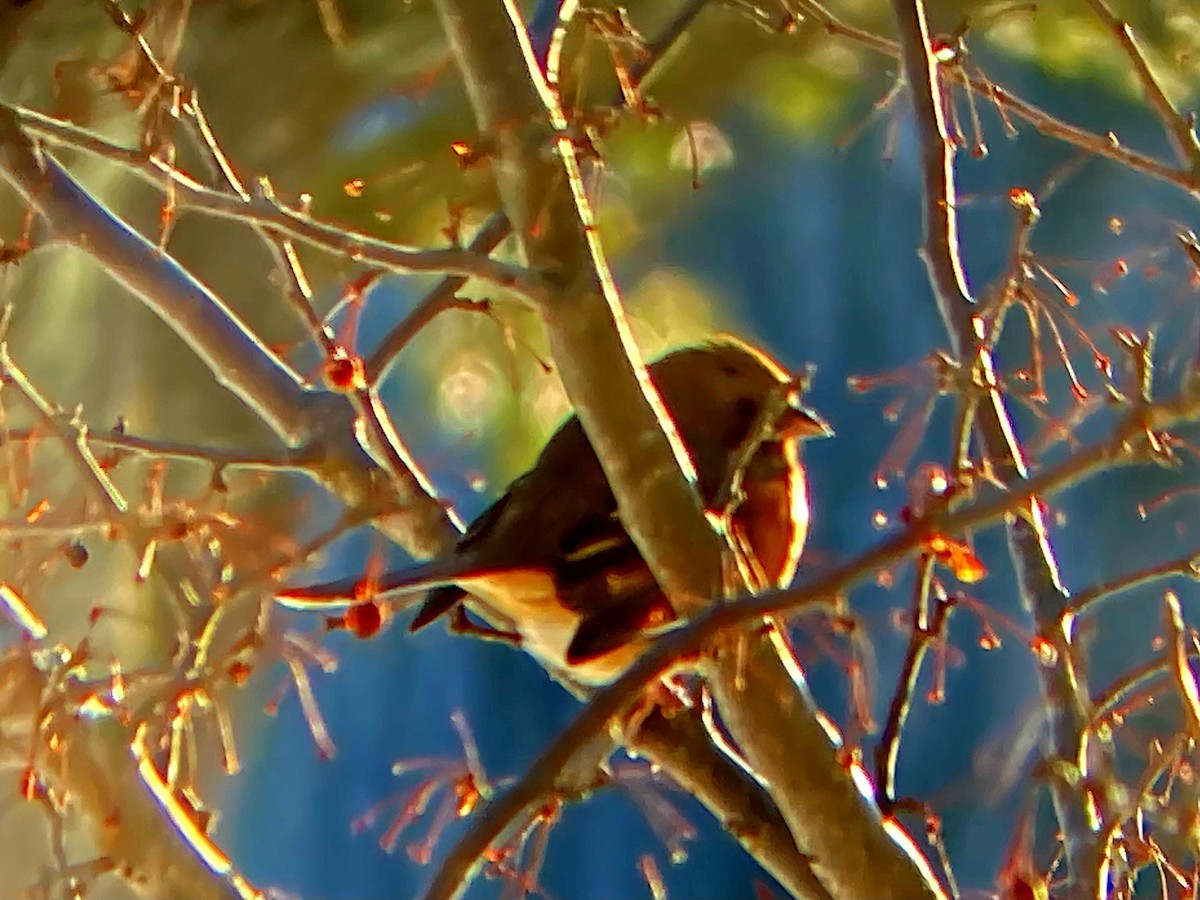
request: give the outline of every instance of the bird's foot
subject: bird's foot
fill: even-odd
[[[466,611],[459,605],[451,612],[447,630],[455,634],[472,636],[487,641],[505,643],[515,646],[520,646],[522,639],[518,633],[500,630],[484,624],[480,624],[471,620]]]

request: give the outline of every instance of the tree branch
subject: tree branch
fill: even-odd
[[[892,837],[902,827],[893,818],[882,819],[872,797],[863,793],[859,783],[868,777],[856,763],[847,764],[841,753],[840,739],[832,740],[799,666],[776,628],[768,626],[766,637],[737,631],[717,644],[716,664],[706,668],[722,716],[754,771],[765,780],[801,850],[811,858],[813,870],[831,896],[843,900],[868,897],[883,900],[944,900],[946,896],[912,839],[901,842]],[[786,684],[785,690],[772,691],[771,684]],[[753,735],[747,742],[739,735]]]
[[[23,134],[11,109],[0,104],[0,173],[45,219],[57,236],[101,260],[107,272],[158,314],[210,368],[219,382],[246,403],[277,435],[294,447],[303,441],[311,428],[304,409],[303,390],[295,374],[262,344],[213,293],[168,255],[163,254],[89,195],[51,156],[37,151],[30,139]]]
[[[1159,117],[1180,161],[1194,175],[1200,175],[1200,143],[1197,139],[1193,123],[1180,113],[1165,92],[1154,73],[1129,24],[1117,17],[1103,0],[1088,0],[1089,5],[1114,35],[1132,64],[1137,78],[1151,106]]]
[[[267,229],[330,253],[399,273],[438,272],[479,278],[532,299],[541,296],[542,286],[525,269],[490,259],[488,254],[460,248],[422,250],[401,245],[315,219],[303,211],[287,207],[271,196],[246,196],[205,186],[163,159],[112,143],[88,130],[34,111],[1,103],[0,108],[31,133],[57,143],[83,150],[127,167],[152,184],[172,190],[178,208]]]
[[[946,131],[938,62],[932,51],[922,0],[892,0],[901,38],[902,61],[912,95],[925,183],[924,198],[925,259],[938,307],[958,359],[974,372],[986,392],[988,403],[981,404],[975,427],[985,457],[997,462],[1001,479],[1027,479],[1025,462],[996,381],[990,339],[972,310],[972,302],[958,254],[955,187],[953,165],[954,145]],[[1079,779],[1052,779],[1050,789],[1062,832],[1069,872],[1078,898],[1105,895],[1094,879],[1101,876],[1100,851],[1085,786],[1090,767],[1082,743],[1088,727],[1088,696],[1076,670],[1070,625],[1064,617],[1068,594],[1061,582],[1057,564],[1046,531],[1041,508],[1036,502],[1025,504],[1007,527],[1008,540],[1024,604],[1033,612],[1039,635],[1056,649],[1054,664],[1038,666],[1049,722],[1048,751],[1052,758],[1079,771]]]

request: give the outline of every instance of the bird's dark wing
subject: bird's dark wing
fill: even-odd
[[[554,561],[554,576],[565,606],[577,612],[585,610],[594,603],[603,601],[606,592],[588,593],[588,585],[604,584],[606,572],[644,564],[638,551],[619,519],[614,509],[584,518],[562,536],[561,545]]]
[[[635,639],[645,631],[675,620],[675,614],[663,594],[655,587],[654,591],[629,595],[617,602],[589,612],[582,617],[565,655],[567,663],[571,665],[586,663],[616,650]]]
[[[554,572],[559,598],[563,606],[579,614],[580,622],[565,656],[569,664],[586,662],[614,651],[635,638],[645,629],[674,620],[674,613],[632,540],[614,512],[588,519],[568,535]]]
[[[409,625],[409,632],[415,632],[427,626],[456,607],[467,596],[467,592],[456,585],[447,585],[432,590],[426,597],[416,615]]]

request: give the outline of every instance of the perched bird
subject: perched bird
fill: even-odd
[[[464,625],[463,604],[495,629],[503,630],[543,664],[583,684],[600,685],[615,679],[647,648],[650,631],[674,620],[675,613],[618,517],[615,499],[578,418],[570,417],[550,439],[535,464],[472,524],[450,555],[379,577],[373,598],[430,591],[410,627],[414,632],[452,610]],[[674,351],[650,365],[649,371],[695,466],[699,494],[707,510],[723,514],[744,573],[762,587],[785,585],[793,578],[807,532],[809,519],[808,488],[798,449],[803,439],[833,434],[827,423],[800,403],[800,389],[786,370],[762,352],[736,340],[726,339]],[[345,580],[278,592],[282,604],[306,606],[355,597],[356,582]]]

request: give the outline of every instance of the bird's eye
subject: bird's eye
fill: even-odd
[[[757,415],[758,409],[758,405],[756,401],[748,397],[742,397],[737,400],[736,405],[736,412],[739,418],[747,422],[751,420]]]

